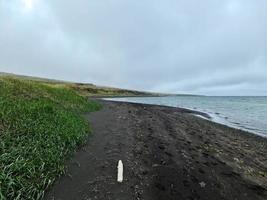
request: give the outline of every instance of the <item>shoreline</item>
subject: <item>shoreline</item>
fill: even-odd
[[[259,132],[261,130],[257,131],[256,129],[252,129],[244,126],[242,127],[239,126],[222,119],[223,118],[217,118],[219,117],[215,114],[208,113],[200,110],[182,107],[175,106],[171,106],[156,104],[152,104],[140,103],[136,102],[122,101],[112,100],[113,98],[115,99],[120,98],[124,98],[125,97],[102,97],[100,98],[94,98],[97,99],[108,101],[122,102],[129,103],[133,103],[147,105],[153,105],[169,107],[174,108],[179,108],[184,109],[190,111],[194,115],[201,118],[212,122],[215,123],[227,126],[228,127],[232,128],[246,132],[250,134],[256,135],[267,139],[267,135]],[[143,97],[142,95],[141,97]]]
[[[191,114],[191,115],[196,117],[207,121],[213,123],[223,126],[228,127],[226,128],[234,129],[237,131],[243,132],[243,134],[251,135],[254,136],[265,139],[266,139],[267,142],[267,135],[265,135],[255,132],[249,131],[245,129],[238,128],[237,125],[235,128],[234,124],[232,127],[230,124],[224,123],[223,122],[221,123],[217,121],[213,120],[214,116],[208,113],[203,112],[201,111],[188,108],[178,107],[164,105],[154,104],[139,103],[135,102],[121,101],[114,101],[109,99],[105,99],[105,97],[103,98],[94,98],[101,101],[112,102],[118,102],[122,103],[133,104],[143,106],[155,106],[164,107],[172,109],[178,109],[183,113]],[[109,97],[112,98],[124,98],[122,97]]]
[[[45,200],[54,199],[127,199],[162,200],[193,199],[258,200],[263,200],[267,198],[267,140],[259,136],[196,117],[192,111],[185,109],[154,105],[132,103],[101,100],[96,100],[103,105],[103,110],[85,115],[92,127],[94,133],[89,136],[86,144],[67,163],[67,176],[63,176],[46,195]],[[119,160],[122,160],[125,169],[124,180],[122,184],[117,183],[117,165]]]

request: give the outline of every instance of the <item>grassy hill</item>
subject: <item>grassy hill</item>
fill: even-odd
[[[75,151],[75,149],[86,141],[87,136],[90,132],[90,128],[87,121],[83,118],[82,113],[98,110],[102,107],[95,102],[89,100],[74,90],[71,84],[62,82],[43,81],[3,75],[0,78],[0,200],[19,199],[41,199],[45,190],[55,181],[57,177],[64,173],[64,160]]]
[[[7,73],[0,73],[0,76],[7,77],[16,78],[24,80],[30,80],[44,83],[48,85],[55,86],[63,86],[67,88],[73,89],[81,95],[91,97],[113,96],[119,97],[122,96],[158,96],[162,95],[162,94],[132,90],[122,89],[109,87],[97,86],[93,84],[87,83],[76,83],[64,81],[50,79],[34,77],[28,76],[18,75]]]

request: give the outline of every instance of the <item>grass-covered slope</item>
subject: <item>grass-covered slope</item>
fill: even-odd
[[[80,115],[84,112],[98,110],[100,105],[87,99],[79,95],[73,90],[63,85],[52,84],[48,84],[37,81],[6,77],[0,77],[0,199],[39,199],[44,195],[44,190],[54,182],[56,178],[64,172],[64,160],[80,145],[85,141],[86,137],[90,130],[87,121]]]
[[[48,85],[61,86],[67,87],[74,90],[80,94],[81,95],[91,97],[89,96],[99,97],[104,97],[102,96],[110,97],[108,96],[113,97],[118,96],[116,97],[133,96],[159,96],[164,94],[162,94],[154,93],[131,90],[108,87],[98,86],[88,83],[76,83],[64,81],[42,78],[27,76],[13,74],[0,72],[0,77],[9,77],[18,78],[22,80],[28,80],[39,81],[48,84]]]

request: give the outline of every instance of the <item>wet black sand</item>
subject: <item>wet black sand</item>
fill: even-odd
[[[87,144],[83,147],[67,162],[68,170],[67,175],[61,178],[47,194],[45,199],[66,200],[91,200],[96,199],[111,200],[130,200],[134,199],[157,200],[168,200],[205,199],[210,200],[229,199],[248,200],[267,199],[267,140],[258,136],[218,124],[193,116],[194,112],[183,109],[149,105],[105,101],[101,101],[104,106],[104,110],[86,115],[93,129],[93,134],[89,136]],[[124,165],[124,183],[117,183],[117,162],[121,159]]]

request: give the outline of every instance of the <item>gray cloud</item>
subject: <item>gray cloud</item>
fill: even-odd
[[[33,0],[32,8],[26,7],[22,0],[0,0],[0,71],[5,71],[82,82],[93,82],[97,84],[163,92],[192,93],[215,95],[267,95],[267,11],[267,0],[251,0],[207,0],[203,1],[191,0],[168,0],[164,1],[156,0],[137,1],[133,0],[111,0],[93,1],[81,0],[74,1],[52,0]]]

